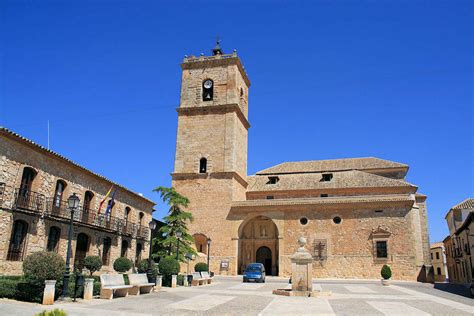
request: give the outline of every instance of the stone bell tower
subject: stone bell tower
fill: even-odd
[[[178,110],[178,125],[174,171],[172,175],[172,184],[178,192],[191,200],[187,210],[193,213],[194,220],[190,225],[190,233],[196,236],[196,249],[207,256],[207,237],[212,240],[210,256],[211,270],[217,273],[231,273],[236,270],[237,260],[237,244],[232,238],[232,234],[238,227],[228,220],[232,200],[245,200],[247,168],[248,118],[248,94],[250,83],[240,60],[235,51],[231,54],[224,54],[218,41],[212,52],[212,56],[186,57],[181,65],[182,73],[180,104]],[[228,262],[228,271],[221,270],[221,262]]]

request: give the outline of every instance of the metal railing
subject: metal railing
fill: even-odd
[[[137,238],[147,239],[148,237],[149,227],[140,225],[138,228],[137,233]]]
[[[16,209],[20,209],[32,211],[36,212],[40,212],[44,210],[45,202],[45,196],[42,194],[27,190],[29,189],[20,188],[15,190],[13,208]]]
[[[122,223],[121,229],[121,233],[127,235],[133,235],[136,228],[136,224],[126,221]]]

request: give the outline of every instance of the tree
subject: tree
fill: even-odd
[[[192,214],[183,210],[189,203],[189,199],[179,194],[173,187],[169,188],[160,186],[152,191],[159,193],[162,200],[170,206],[168,214],[164,219],[165,225],[160,228],[158,232],[158,237],[154,238],[153,243],[157,245],[159,250],[157,253],[153,254],[154,257],[176,256],[177,248],[177,241],[176,232],[181,232],[181,236],[179,240],[179,261],[185,262],[184,254],[188,253],[197,254],[192,247],[194,240],[192,236],[188,233],[187,223],[193,220]]]
[[[93,273],[100,270],[102,267],[102,261],[100,257],[98,256],[86,256],[84,260],[84,266],[90,271],[90,275],[92,278]]]

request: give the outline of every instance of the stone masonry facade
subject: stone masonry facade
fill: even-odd
[[[408,165],[372,157],[294,162],[283,163],[258,172],[254,175],[247,175],[248,113],[248,95],[250,82],[239,58],[236,53],[226,55],[218,48],[212,56],[186,57],[181,65],[182,78],[174,170],[172,174],[172,184],[177,191],[190,199],[189,211],[193,213],[194,220],[190,225],[190,231],[195,237],[199,261],[206,261],[208,249],[210,254],[210,269],[217,274],[236,275],[242,273],[248,263],[259,262],[265,265],[267,274],[291,276],[290,256],[298,248],[297,239],[301,236],[306,237],[314,260],[313,277],[379,279],[381,267],[385,264],[391,265],[395,280],[425,280],[431,264],[427,220],[426,196],[417,192],[418,188],[404,179],[408,171]],[[202,245],[207,239],[211,239],[211,248]]]
[[[148,258],[149,242],[149,229],[148,224],[152,217],[154,202],[78,165],[73,162],[2,127],[0,136],[0,275],[22,275],[22,261],[27,255],[37,251],[49,250],[54,251],[66,258],[70,212],[66,202],[69,196],[74,193],[80,198],[80,206],[74,213],[71,265],[81,268],[85,256],[98,254],[103,260],[102,272],[113,272],[113,262],[118,257],[125,256],[135,262],[141,258]],[[110,189],[116,190],[115,200],[109,215],[104,214],[112,194],[105,201],[99,214],[98,206]]]

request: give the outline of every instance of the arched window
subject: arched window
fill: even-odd
[[[54,226],[50,228],[48,236],[47,249],[47,251],[58,252],[58,248],[60,239],[60,232],[61,232],[60,228]]]
[[[66,185],[66,183],[62,180],[58,180],[56,184],[55,192],[54,195],[53,200],[54,198],[54,207],[59,208],[61,205],[63,195]]]
[[[92,202],[94,195],[91,191],[86,191],[84,195],[83,209],[86,210],[90,210],[92,206]]]
[[[103,265],[104,265],[108,266],[110,261],[110,251],[112,242],[110,237],[105,237],[103,241],[103,245],[102,260]]]
[[[142,245],[141,243],[137,243],[136,248],[136,264],[137,266],[140,261],[141,261]]]
[[[141,212],[139,214],[139,225],[142,226],[143,226],[143,222],[144,214],[145,213]]]
[[[201,253],[207,253],[207,240],[208,238],[203,234],[196,234],[192,237],[194,237],[195,245],[197,251]]]
[[[28,229],[28,225],[25,221],[21,220],[16,220],[13,225],[13,227],[10,242],[7,256],[7,260],[14,261],[22,261],[23,257],[26,241]]]
[[[29,167],[25,167],[23,171],[21,182],[18,191],[18,195],[15,202],[16,206],[20,208],[25,208],[29,209],[32,202],[33,204],[32,191],[33,181],[36,175],[37,174],[35,170]]]
[[[199,168],[199,173],[206,173],[207,171],[207,159],[203,157],[203,158],[200,159]]]
[[[127,256],[129,245],[128,241],[124,239],[123,241],[122,239],[121,250],[121,257],[127,257]]]
[[[203,81],[202,86],[202,97],[203,101],[212,101],[213,99],[213,92],[214,84],[212,80],[211,79],[207,79]]]
[[[130,213],[131,213],[131,208],[127,206],[126,208],[125,206],[125,221],[128,222]]]

